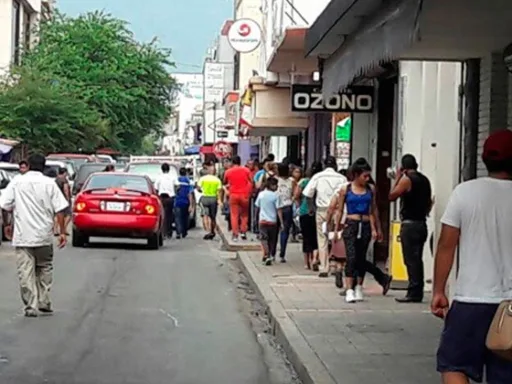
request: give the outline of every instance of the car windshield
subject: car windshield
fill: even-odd
[[[6,172],[9,176],[11,178],[19,174],[20,174],[20,172],[19,168],[13,167],[4,167],[0,166],[0,169]]]
[[[78,184],[84,183],[89,176],[93,173],[98,172],[102,172],[105,168],[105,164],[102,164],[97,163],[93,164],[86,164],[82,165],[77,173],[77,175],[74,181]]]
[[[116,174],[112,173],[113,174],[100,174],[92,175],[82,190],[106,189],[111,188],[117,188],[146,193],[151,193],[151,188],[146,178],[139,176],[125,174],[125,175]]]
[[[161,170],[162,163],[132,163],[128,165],[126,172],[133,174],[144,175],[148,176],[153,181],[158,177],[163,174]],[[170,165],[170,172],[169,172],[171,176],[178,177],[178,172],[175,166]]]

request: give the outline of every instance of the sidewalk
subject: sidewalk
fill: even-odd
[[[299,245],[291,244],[287,263],[264,267],[260,264],[260,252],[239,251],[239,258],[252,284],[267,304],[272,327],[275,334],[304,383],[327,384],[432,384],[440,381],[435,369],[435,354],[443,323],[429,315],[426,297],[425,304],[397,304],[392,297],[403,295],[403,292],[390,291],[386,297],[382,296],[380,287],[373,281],[368,280],[365,284],[366,301],[358,304],[346,304],[334,286],[333,278],[319,279],[316,273],[304,270]]]
[[[235,252],[238,251],[259,251],[261,247],[256,235],[250,232],[247,233],[247,240],[243,240],[239,239],[237,241],[233,241],[231,232],[228,231],[228,224],[224,216],[219,214],[217,217],[217,231],[223,242],[224,246],[226,250]]]

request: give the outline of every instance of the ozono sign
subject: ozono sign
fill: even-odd
[[[232,148],[231,144],[225,141],[217,141],[214,145],[213,147],[213,151],[216,157],[220,159],[230,157],[232,153]]]
[[[294,85],[292,88],[292,111],[301,112],[336,112],[359,113],[372,113],[374,106],[373,87],[353,87],[342,93],[337,94],[326,100],[317,86],[303,85]]]

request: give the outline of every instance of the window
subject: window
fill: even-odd
[[[24,40],[24,44],[23,49],[26,51],[30,49],[31,48],[32,28],[32,16],[25,8],[23,18]]]
[[[11,51],[13,63],[17,65],[20,64],[20,19],[21,7],[20,3],[16,0],[13,1],[12,16],[12,27],[11,32],[12,36],[11,45]]]

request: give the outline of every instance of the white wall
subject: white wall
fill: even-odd
[[[406,78],[405,83],[402,78],[400,94],[403,94],[403,123],[400,129],[403,137],[402,148],[402,154],[411,153],[417,158],[421,171],[430,179],[435,197],[435,204],[429,222],[429,235],[433,232],[436,239],[439,234],[439,222],[453,188],[458,184],[459,174],[460,123],[458,119],[459,88],[461,77],[461,63],[409,61],[402,61],[400,65],[400,76]],[[426,280],[433,276],[433,258],[427,243],[424,251],[425,271]]]
[[[260,55],[262,48],[263,40],[259,47],[254,51],[250,53],[240,53],[239,76],[239,83],[242,90],[247,85],[249,80],[253,75],[252,71],[260,69]],[[262,0],[242,0],[235,12],[236,16],[236,19],[248,18],[253,20],[262,27],[263,21],[263,16],[261,10]]]
[[[0,74],[5,73],[9,68],[12,62],[12,55],[13,49],[12,45],[13,39],[13,13],[12,0],[0,0]],[[35,26],[38,20],[41,9],[41,0],[27,0],[24,2],[20,1],[22,9],[20,13],[20,42],[23,43],[24,27],[23,20],[24,12],[31,14],[33,27]]]

